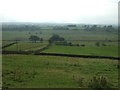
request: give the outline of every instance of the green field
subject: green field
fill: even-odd
[[[8,44],[13,43],[13,41],[2,41],[2,46],[4,46]]]
[[[3,49],[3,50],[14,51],[32,51],[40,49],[46,46],[47,45],[42,43],[38,43],[26,42],[20,42],[18,43],[13,45]]]
[[[102,82],[101,86],[103,83],[111,88],[118,88],[118,68],[119,70],[118,60],[102,59],[83,58],[52,56],[46,56],[48,55],[43,56],[30,54],[28,55],[24,55],[10,54],[4,55],[3,53],[2,58],[2,70],[3,74],[2,78],[3,83],[3,87],[14,88],[86,88],[91,86],[92,83],[94,87],[95,86],[99,84],[98,83]],[[3,25],[4,30],[2,32],[2,40],[3,42],[1,46],[3,46],[17,41],[18,43],[5,48],[3,48],[3,50],[10,51],[36,51],[46,46],[47,45],[51,45],[50,47],[45,50],[39,53],[54,53],[63,54],[84,55],[106,56],[115,57],[119,57],[118,54],[118,38],[117,27],[112,28],[114,27],[109,28],[108,26],[104,27],[104,25],[99,27],[99,25],[95,29],[90,27],[93,25],[89,25],[89,30],[84,26],[78,25],[74,27],[70,27],[65,25],[56,25],[52,26],[48,25],[41,25],[37,24],[37,25],[32,24],[14,25],[7,25],[6,23],[6,26]],[[56,45],[55,41],[50,42],[50,38],[56,34],[60,37],[62,37],[62,41],[64,38],[64,43],[67,43],[68,46],[62,45]],[[36,41],[31,41],[28,39],[32,36],[38,36],[39,40],[35,43],[34,42]],[[99,76],[99,80],[94,79]],[[40,41],[40,38],[44,39],[42,40],[44,41]],[[67,27],[70,29],[63,29]],[[95,80],[96,80],[94,83],[91,82]],[[102,76],[104,77],[106,78],[102,78]],[[62,29],[58,29],[61,28],[62,26]]]
[[[118,57],[118,47],[116,46],[112,47],[114,46],[99,46],[101,47],[95,46],[88,46],[82,47],[78,46],[80,47],[76,46],[66,46],[54,45],[52,46],[48,49],[41,52],[48,53],[54,53],[63,54],[67,54],[82,55],[92,55],[101,56],[105,56]]]
[[[118,67],[117,69],[118,62],[117,60],[101,59],[94,59],[74,58],[68,57],[50,56],[44,56],[26,55],[18,55],[12,54],[14,55],[3,55],[3,87],[16,88],[76,88],[83,87],[81,88],[88,87],[89,82],[93,76],[101,76],[101,75],[106,77],[108,82],[109,81],[112,85],[110,86],[113,88],[117,88],[118,86]],[[82,78],[83,78],[83,82],[81,83],[77,82]]]
[[[44,40],[48,40],[53,34],[57,34],[65,38],[65,40],[73,40],[71,41],[78,40],[117,40],[118,38],[118,34],[111,33],[100,31],[92,31],[88,32],[90,31],[79,30],[75,31],[77,30],[68,30],[70,31],[66,30],[54,30],[48,29],[50,30],[43,30],[27,31],[28,30],[20,31],[15,30],[17,31],[3,31],[3,40],[14,40],[19,39],[17,40],[21,40],[25,41],[23,40],[29,40],[27,39],[31,36],[29,35],[36,35],[43,38]],[[42,33],[42,34],[40,33],[41,31]]]

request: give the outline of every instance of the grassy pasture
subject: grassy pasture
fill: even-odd
[[[3,31],[3,40],[14,40],[18,39],[23,40],[29,40],[27,39],[31,36],[29,35],[36,35],[43,38],[44,40],[48,40],[53,34],[57,34],[60,35],[60,36],[65,38],[65,40],[116,40],[118,39],[118,35],[116,34],[99,31],[92,31],[76,30],[54,30],[48,29],[50,30],[46,29],[48,30],[43,30],[27,31],[28,30],[22,31],[16,31],[18,30],[14,31]]]
[[[36,35],[43,38],[44,40],[48,40],[53,34],[57,34],[65,38],[65,40],[74,44],[84,44],[87,46],[85,47],[80,47],[58,46],[53,46],[43,52],[50,53],[59,53],[66,54],[89,55],[107,56],[119,57],[118,56],[118,42],[111,42],[113,41],[112,40],[116,40],[118,39],[118,35],[113,33],[110,33],[102,31],[85,31],[81,29],[82,30],[52,30],[52,27],[48,28],[49,27],[44,27],[44,30],[40,29],[42,30],[29,31],[25,30],[26,31],[3,31],[3,40],[17,40],[15,39],[22,40],[20,41],[22,42],[17,45],[15,44],[11,46],[4,49],[2,50],[23,50],[21,51],[28,50],[36,50],[43,47],[44,45],[44,44],[42,45],[38,43],[35,44],[31,43],[26,43],[22,41],[27,40],[28,42],[28,37],[29,39],[30,35]],[[104,44],[108,46],[104,46],[96,47],[96,45],[95,45],[98,41],[101,45]],[[45,44],[49,43],[47,42],[49,41],[44,41]],[[79,41],[81,40],[88,40],[86,41]],[[96,41],[90,41],[92,40],[98,40]],[[102,40],[107,40],[105,41],[100,41]],[[111,41],[107,41],[110,40],[111,40]]]
[[[83,47],[73,46],[66,46],[54,45],[52,46],[48,49],[47,49],[44,51],[41,52],[48,53],[55,53],[68,54],[83,55],[90,55],[105,56],[118,57],[118,47],[116,46],[99,46],[101,47],[93,46],[87,46]]]
[[[93,59],[85,58],[87,59],[81,58],[62,57],[52,56],[44,56],[26,55],[18,55],[12,54],[14,55],[3,55],[3,87],[16,88],[70,88],[87,87],[90,80],[94,75],[101,75],[105,76],[110,83],[112,83],[112,86],[110,86],[114,88],[118,87],[118,67],[117,69],[118,62],[117,60],[101,59]],[[81,78],[83,78],[83,86],[79,85],[78,80]]]
[[[3,50],[14,51],[31,51],[34,50],[32,51],[37,50],[46,46],[47,45],[42,43],[38,43],[24,42],[20,42],[18,43],[13,45],[3,49]]]
[[[22,55],[13,54],[9,55],[2,55],[3,75],[3,87],[20,88],[63,88],[88,87],[88,84],[91,78],[95,75],[95,76],[99,76],[103,75],[103,76],[107,77],[107,79],[112,85],[110,86],[114,88],[118,87],[118,61],[116,60],[103,59],[75,58],[71,57],[49,56],[25,55]],[[47,53],[58,53],[65,54],[86,55],[92,55],[105,56],[118,57],[118,42],[113,42],[111,41],[118,40],[118,36],[116,33],[112,33],[103,31],[96,30],[98,31],[84,31],[82,27],[78,27],[76,28],[81,30],[52,30],[53,26],[44,26],[46,27],[39,26],[43,29],[39,30],[35,30],[27,31],[28,30],[20,31],[17,30],[13,31],[4,31],[2,32],[3,40],[21,40],[19,43],[3,49],[4,50],[13,50],[18,51],[16,50],[26,51],[37,50],[47,45],[48,41],[47,41],[53,34],[57,34],[65,38],[65,40],[74,44],[83,44],[87,45],[84,47],[70,46],[66,46],[54,45],[52,46],[48,49],[42,52]],[[33,43],[27,42],[32,34],[44,39],[43,43]],[[108,46],[101,46],[97,47],[95,42],[98,42],[106,44]],[[13,41],[7,42],[9,41],[3,41],[2,45],[5,45],[10,43]],[[78,82],[82,77],[83,81],[83,83],[81,80],[81,86]],[[88,40],[86,41],[79,41],[81,40]],[[96,41],[90,41],[92,40],[98,40]],[[104,42],[100,40],[105,40],[105,42]],[[74,28],[69,28],[72,29],[76,29]]]
[[[8,44],[13,43],[12,41],[2,41],[2,46],[4,46]]]

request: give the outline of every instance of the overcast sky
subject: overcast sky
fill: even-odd
[[[40,22],[65,23],[76,23],[93,24],[117,24],[118,22],[118,1],[120,0],[2,0],[0,1],[1,5],[0,5],[2,8],[0,14],[0,20],[3,22]]]

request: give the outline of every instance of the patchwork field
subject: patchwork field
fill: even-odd
[[[3,55],[3,87],[16,88],[62,88],[71,88],[88,87],[90,81],[93,77],[94,76],[102,76],[106,77],[108,82],[111,83],[111,86],[109,87],[116,88],[118,87],[118,62],[117,60],[101,59],[90,59],[76,58],[66,57],[48,56],[44,56],[26,55],[18,55],[12,54],[14,55]]]

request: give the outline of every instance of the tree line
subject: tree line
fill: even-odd
[[[12,31],[17,30],[21,31],[26,30],[40,30],[41,28],[39,26],[35,25],[2,25],[2,30],[5,31]]]

